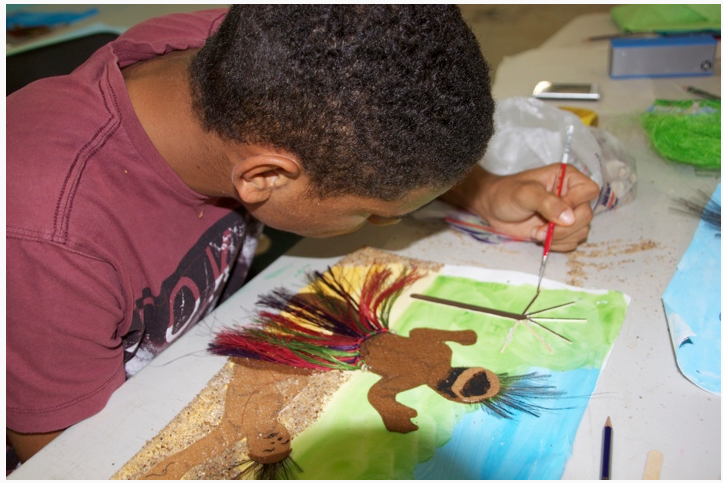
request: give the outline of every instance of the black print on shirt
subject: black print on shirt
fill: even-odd
[[[143,289],[140,297],[136,300],[131,329],[123,339],[127,375],[134,374],[169,344],[194,325],[215,307],[248,237],[256,235],[256,222],[238,211],[233,211],[207,230],[181,260],[176,270],[162,283],[160,291],[156,296],[149,287]],[[234,269],[234,276],[245,276],[249,266]]]

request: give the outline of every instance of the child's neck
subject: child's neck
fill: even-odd
[[[169,53],[157,58],[131,65],[122,70],[130,99],[137,116],[154,146],[168,164],[188,186],[199,193],[212,197],[227,197],[235,194],[223,150],[224,142],[219,137],[204,130],[192,109],[190,82],[188,70],[196,50]]]

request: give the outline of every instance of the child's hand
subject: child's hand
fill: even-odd
[[[560,199],[552,193],[559,171],[559,163],[507,176],[497,176],[476,167],[467,179],[444,195],[442,199],[478,215],[498,231],[514,237],[542,242],[545,238],[548,222],[553,221],[556,225],[551,247],[552,251],[572,251],[587,238],[593,213],[589,202],[597,198],[599,191],[597,184],[572,166],[568,165]]]

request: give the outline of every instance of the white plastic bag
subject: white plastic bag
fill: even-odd
[[[603,130],[588,127],[573,113],[556,108],[537,99],[525,97],[513,97],[498,102],[495,114],[495,133],[480,164],[490,172],[500,175],[508,175],[560,162],[568,128],[572,124],[574,128],[571,144],[569,163],[596,182],[601,190],[600,198],[593,203],[594,212],[610,210],[621,202],[632,199],[635,192],[635,174],[633,158],[613,136]]]
[[[588,128],[595,137],[601,149],[603,183],[595,212],[610,210],[621,204],[625,204],[633,200],[636,194],[637,179],[634,158],[621,142],[608,132],[602,129],[591,127]]]

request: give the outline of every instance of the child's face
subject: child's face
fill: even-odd
[[[247,207],[255,217],[270,227],[308,237],[321,238],[351,233],[358,230],[367,222],[376,225],[384,225],[396,223],[405,215],[428,203],[446,191],[427,188],[412,191],[398,201],[386,201],[350,195],[320,199],[305,194],[303,190],[306,183],[302,182],[293,187],[275,192],[270,199],[261,205]]]

